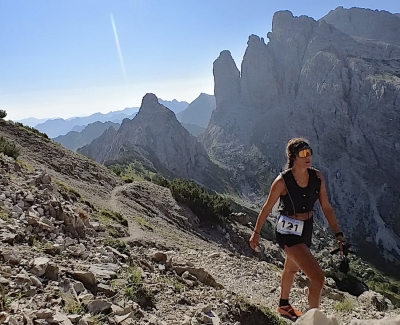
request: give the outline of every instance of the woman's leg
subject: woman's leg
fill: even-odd
[[[309,249],[305,244],[299,244],[289,247],[285,247],[284,251],[286,252],[287,258],[289,258],[300,267],[301,270],[306,274],[310,281],[310,284],[308,294],[309,308],[318,308],[319,306],[322,288],[324,284],[324,274],[321,268]]]
[[[295,275],[299,270],[300,269],[299,267],[290,257],[286,256],[284,267],[281,278],[281,299],[283,299],[288,300],[289,298],[290,289],[291,289]]]

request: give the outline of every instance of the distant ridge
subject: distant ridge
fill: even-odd
[[[53,139],[55,141],[59,143],[65,147],[74,151],[83,146],[90,143],[99,136],[106,130],[110,127],[115,128],[113,129],[117,130],[121,124],[112,122],[97,122],[99,121],[89,124],[80,131],[70,131],[65,135],[59,136]]]

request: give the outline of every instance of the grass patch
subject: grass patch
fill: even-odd
[[[81,200],[82,198],[81,194],[78,191],[71,187],[56,179],[54,179],[54,183],[56,183],[61,190],[68,193],[73,194],[76,198],[77,200]]]
[[[349,299],[344,299],[344,300],[340,302],[333,306],[334,310],[344,312],[352,311],[354,308],[354,302]]]
[[[69,294],[61,295],[61,296],[64,302],[64,306],[63,308],[66,313],[75,314],[79,314],[83,312],[84,312],[84,308],[73,296]]]
[[[13,300],[10,296],[7,295],[7,292],[4,286],[0,284],[0,311],[7,311],[9,307]]]
[[[105,166],[115,173],[120,179],[126,183],[130,183],[134,181],[141,181],[145,180],[150,182],[156,173],[152,171],[145,167],[142,163],[136,161],[125,164],[113,163]]]
[[[141,271],[138,267],[134,266],[130,266],[125,272],[125,276],[128,282],[125,288],[125,297],[137,303],[142,307],[146,308],[147,307],[154,307],[156,301],[154,293],[148,288],[144,284],[142,280],[142,275]]]
[[[154,231],[154,227],[150,225],[150,223],[148,222],[143,218],[139,216],[137,216],[136,215],[135,220],[142,228],[146,228],[152,231]]]
[[[6,222],[9,222],[10,220],[9,214],[3,209],[4,208],[0,206],[0,219],[1,219]]]
[[[100,210],[99,213],[100,214],[105,218],[113,220],[126,227],[128,226],[128,221],[126,217],[121,214],[121,213],[109,210]]]
[[[29,164],[21,159],[18,158],[17,161],[17,163],[30,172],[34,171],[35,170],[34,167]]]
[[[160,279],[161,282],[168,286],[173,288],[174,292],[178,293],[182,293],[185,289],[185,286],[175,278],[171,278],[166,276],[162,276]]]
[[[110,236],[114,238],[118,238],[122,237],[123,235],[121,236],[121,226],[119,225],[123,225],[125,227],[129,226],[128,225],[128,220],[120,213],[109,210],[103,210],[105,209],[97,211],[95,219],[97,220],[104,225]],[[113,243],[116,244],[116,242]]]

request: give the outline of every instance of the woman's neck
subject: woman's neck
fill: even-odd
[[[304,167],[293,166],[292,169],[292,173],[296,174],[297,175],[307,175],[308,173],[308,168],[306,167],[302,168]]]

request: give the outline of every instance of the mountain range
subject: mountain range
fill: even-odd
[[[106,122],[121,123],[124,118],[133,118],[138,111],[137,107],[132,107],[131,108],[127,108],[118,111],[114,111],[104,114],[99,112],[85,117],[73,117],[66,119],[61,118],[49,119],[44,119],[28,118],[17,121],[33,127],[46,134],[51,138],[55,138],[61,135],[65,135],[70,131],[75,131],[79,132],[83,130],[83,128],[89,124],[96,122]],[[173,112],[177,114],[187,108],[188,104],[187,102],[174,100],[170,101],[160,99],[160,102],[170,108]]]

